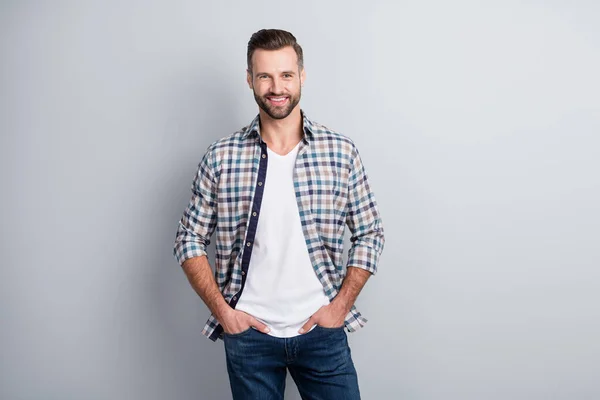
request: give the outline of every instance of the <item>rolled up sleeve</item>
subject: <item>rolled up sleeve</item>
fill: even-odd
[[[212,155],[210,146],[198,166],[197,172],[193,180],[191,188],[192,196],[179,222],[174,246],[173,253],[180,265],[189,258],[206,255],[206,248],[209,244],[216,225],[217,200],[215,175]]]
[[[351,246],[348,253],[347,266],[365,269],[374,275],[377,271],[380,256],[383,250],[385,241],[383,226],[374,194],[369,185],[366,171],[357,148],[354,146],[351,158],[352,163],[349,178],[349,187],[346,219],[346,223],[350,230],[351,236]]]

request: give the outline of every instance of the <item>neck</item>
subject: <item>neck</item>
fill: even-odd
[[[261,109],[259,110],[260,120],[260,129],[262,138],[267,144],[271,144],[278,148],[284,148],[293,146],[299,142],[303,136],[303,123],[299,105],[297,105],[289,115],[283,119],[273,119]]]

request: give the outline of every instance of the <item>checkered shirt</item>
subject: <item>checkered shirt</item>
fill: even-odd
[[[366,171],[357,148],[351,139],[311,120],[301,111],[304,134],[297,155],[293,178],[296,198],[304,237],[313,268],[329,299],[333,300],[339,291],[346,273],[346,266],[359,267],[375,275],[384,244],[384,231],[374,194],[369,185]],[[192,196],[178,225],[173,253],[180,265],[189,258],[206,255],[206,247],[216,229],[215,280],[225,300],[234,308],[242,292],[248,271],[264,188],[268,181],[266,174],[268,161],[267,146],[260,135],[259,115],[248,126],[211,144],[207,149],[199,164],[191,186]],[[345,320],[346,331],[353,332],[368,322],[353,305]],[[222,339],[223,328],[212,313],[201,333],[213,340]],[[347,264],[343,265],[344,232],[346,223],[350,230],[351,240]]]

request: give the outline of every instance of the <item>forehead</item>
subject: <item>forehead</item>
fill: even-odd
[[[256,49],[252,57],[252,64],[254,72],[265,72],[281,70],[295,70],[297,67],[298,59],[295,51],[291,46],[287,46],[277,50]]]

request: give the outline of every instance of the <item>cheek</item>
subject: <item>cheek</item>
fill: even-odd
[[[262,95],[263,95],[269,91],[269,90],[268,86],[266,82],[255,82],[254,85],[254,89],[257,94]]]
[[[289,92],[296,92],[298,91],[300,87],[299,82],[295,81],[293,82],[287,82],[284,84],[284,88]]]

